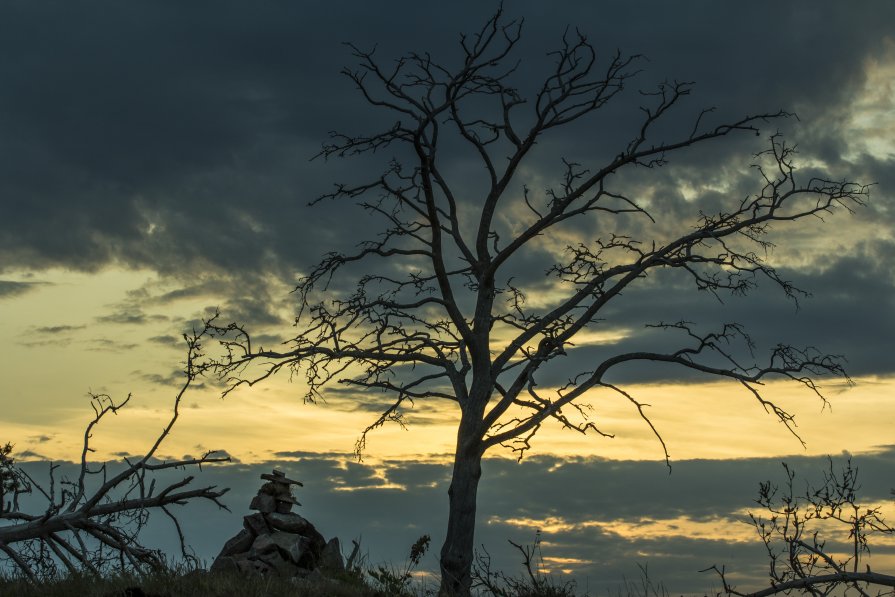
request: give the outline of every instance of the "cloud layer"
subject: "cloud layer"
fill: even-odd
[[[342,41],[373,48],[384,62],[409,50],[430,51],[449,65],[457,61],[457,32],[474,30],[490,12],[479,4],[458,5],[433,19],[429,9],[407,2],[392,3],[387,10],[354,3],[332,6],[269,4],[248,8],[236,2],[127,6],[105,1],[76,9],[43,2],[4,6],[0,98],[0,206],[0,252],[6,273],[58,267],[94,271],[110,266],[150,269],[177,283],[166,295],[135,297],[133,311],[108,314],[108,322],[145,322],[139,308],[191,294],[227,307],[229,317],[261,326],[281,326],[289,304],[284,290],[325,251],[350,246],[370,229],[365,215],[328,202],[312,210],[306,204],[339,180],[356,181],[377,173],[389,156],[353,162],[309,162],[330,129],[369,133],[387,125],[389,116],[368,108],[338,71],[352,60]],[[665,79],[696,80],[696,90],[670,122],[686,129],[700,109],[717,105],[716,121],[782,108],[798,111],[802,120],[770,123],[768,133],[780,126],[801,144],[803,161],[832,175],[879,182],[873,204],[850,219],[837,219],[835,241],[829,229],[804,239],[790,231],[777,255],[790,275],[819,298],[795,322],[791,335],[815,344],[815,336],[836,330],[837,346],[816,342],[848,356],[854,373],[891,373],[892,362],[880,350],[895,326],[891,316],[893,225],[889,185],[892,155],[869,152],[856,136],[859,126],[892,126],[868,85],[895,61],[885,15],[895,9],[882,1],[855,11],[836,3],[721,5],[708,2],[681,8],[653,2],[636,8],[573,4],[547,12],[536,2],[507,6],[508,16],[526,18],[517,57],[526,65],[519,87],[525,92],[529,74],[549,69],[547,50],[556,46],[567,25],[586,33],[599,49],[645,54],[635,86],[644,90]],[[667,225],[689,225],[695,215],[682,197],[695,193],[703,205],[755,191],[748,155],[762,147],[743,137],[674,156],[668,169],[619,181],[634,196],[654,196]],[[720,313],[692,293],[664,282],[624,297],[624,311],[610,313],[607,326],[636,329],[630,344],[662,344],[661,338],[645,337],[642,324],[667,317],[677,320],[705,307],[715,320],[733,317],[752,325],[759,337],[770,336],[793,311],[765,291]],[[546,136],[525,176],[537,194],[559,173],[561,155],[589,165],[614,154],[629,137],[640,100],[635,90],[584,127]],[[556,239],[549,250],[527,254],[511,272],[534,284],[556,258],[566,240]],[[21,295],[31,284],[9,279],[0,283],[0,298]],[[448,168],[471,181],[467,156],[447,156]],[[585,221],[569,231],[571,241],[594,232]],[[817,40],[828,23],[836,23],[836,34]],[[860,120],[857,105],[877,120]]]
[[[742,587],[758,587],[765,583],[767,564],[762,546],[748,522],[747,512],[762,513],[754,502],[760,482],[768,480],[779,486],[786,479],[777,459],[695,460],[676,462],[670,474],[662,462],[534,457],[520,463],[503,459],[486,460],[479,495],[477,543],[492,556],[494,569],[521,576],[520,556],[506,541],[530,545],[539,529],[545,565],[560,579],[575,579],[580,590],[588,586],[592,595],[615,591],[625,578],[638,578],[637,564],[647,565],[652,581],[663,581],[672,593],[704,592],[717,583],[711,574],[698,572],[712,565],[724,565]],[[433,537],[433,550],[423,562],[423,569],[437,570],[437,556],[446,522],[449,465],[429,462],[391,462],[359,464],[339,454],[283,453],[281,461],[208,468],[197,482],[232,487],[225,500],[233,513],[214,511],[205,506],[188,506],[180,518],[199,558],[211,560],[226,540],[240,528],[240,519],[260,482],[258,476],[275,465],[306,484],[298,492],[300,510],[326,537],[339,536],[344,547],[356,538],[369,553],[371,565],[385,561],[400,566],[414,541],[424,533]],[[891,447],[852,458],[860,473],[860,504],[889,503],[895,452]],[[818,457],[791,457],[786,461],[796,472],[797,491],[806,483],[819,484],[828,461]],[[165,519],[152,524],[148,535],[173,551]],[[892,544],[871,540],[873,555],[881,565],[895,555]],[[843,454],[833,460],[835,471],[845,464]]]

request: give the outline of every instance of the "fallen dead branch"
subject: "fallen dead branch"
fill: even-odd
[[[182,528],[171,507],[206,499],[222,509],[228,508],[219,500],[229,489],[214,486],[190,487],[195,478],[190,474],[172,482],[158,484],[157,472],[229,461],[229,457],[220,452],[210,451],[200,457],[175,460],[160,460],[155,455],[179,418],[179,409],[184,395],[201,373],[202,341],[210,335],[213,318],[199,331],[183,335],[188,347],[183,384],[174,399],[171,417],[146,453],[138,458],[124,458],[121,469],[115,473],[109,463],[96,464],[88,461],[93,431],[108,414],[115,414],[129,403],[131,394],[118,403],[106,394],[90,394],[95,416],[85,429],[77,479],[68,479],[59,474],[60,464],[50,463],[47,481],[42,482],[15,465],[10,455],[11,444],[5,446],[1,466],[3,486],[0,501],[0,562],[5,555],[14,570],[34,581],[56,575],[61,567],[69,572],[85,572],[97,575],[109,569],[139,573],[164,567],[166,562],[163,552],[144,546],[138,538],[152,512],[161,512],[172,521],[184,560],[195,565],[195,558],[188,552]],[[28,512],[19,498],[27,494],[34,494],[46,504],[42,511]]]

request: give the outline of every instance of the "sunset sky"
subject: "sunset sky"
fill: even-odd
[[[388,125],[338,72],[353,60],[343,41],[376,50],[385,63],[408,51],[428,52],[447,65],[458,63],[457,35],[477,29],[497,4],[465,1],[439,5],[419,2],[0,2],[0,442],[13,442],[19,458],[37,471],[48,460],[74,461],[90,418],[89,391],[134,398],[94,434],[97,459],[145,452],[167,419],[185,354],[181,335],[217,309],[223,320],[243,322],[268,347],[293,335],[295,281],[327,251],[346,248],[376,232],[366,214],[335,203],[307,206],[336,182],[364,180],[393,157],[386,151],[358,160],[311,160],[331,130],[365,133]],[[666,80],[695,81],[695,90],[674,112],[685,123],[709,106],[715,123],[758,112],[793,111],[799,117],[769,123],[759,137],[744,135],[671,156],[668,166],[627,180],[627,192],[660,204],[661,226],[690,225],[700,205],[739,200],[760,188],[750,164],[777,131],[799,148],[796,164],[807,172],[875,184],[868,206],[775,229],[769,262],[811,295],[796,305],[770,284],[723,302],[663,274],[626,293],[567,361],[570,375],[603,350],[648,346],[664,341],[643,326],[660,321],[741,322],[763,348],[783,342],[845,356],[854,386],[834,379],[821,383],[829,407],[797,385],[770,382],[766,394],[795,414],[803,446],[741,387],[665,368],[624,371],[618,380],[643,403],[669,448],[673,472],[665,469],[662,448],[629,403],[607,394],[591,396],[598,424],[615,438],[584,437],[547,425],[536,438],[532,456],[520,463],[498,449],[486,467],[480,493],[479,537],[511,569],[519,559],[505,552],[505,539],[526,543],[541,528],[549,565],[594,589],[634,576],[639,561],[674,591],[704,590],[713,580],[695,571],[716,564],[741,569],[745,580],[762,575],[762,549],[743,520],[760,481],[780,474],[781,459],[815,475],[828,455],[852,454],[861,468],[867,502],[882,503],[895,485],[895,131],[895,3],[881,2],[611,3],[507,1],[507,16],[526,19],[516,56],[537,81],[567,26],[584,32],[605,58],[617,49],[647,57],[618,109],[546,139],[522,175],[531,190],[541,192],[557,179],[562,156],[586,163],[619,151],[618,140],[630,137],[641,90]],[[283,376],[220,399],[220,387],[211,380],[187,394],[181,420],[161,452],[170,458],[222,448],[236,464],[203,474],[234,489],[229,498],[234,513],[195,517],[195,549],[207,559],[237,530],[260,473],[277,463],[306,485],[303,513],[327,535],[362,536],[374,559],[399,559],[424,531],[440,546],[456,413],[446,405],[418,403],[408,414],[409,429],[388,426],[369,437],[364,463],[352,460],[354,441],[383,404],[379,398],[334,386],[320,405],[303,405],[304,386]],[[529,300],[550,302],[550,286],[537,286],[565,245],[588,238],[585,227],[546,243],[519,274],[534,290]],[[895,542],[875,551],[875,568],[895,573]],[[470,156],[456,153],[452,170],[463,177]]]

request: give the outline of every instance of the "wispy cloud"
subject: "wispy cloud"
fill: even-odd
[[[7,280],[0,280],[0,299],[16,297],[27,293],[38,288],[44,282],[26,282]]]
[[[56,325],[54,326],[47,326],[35,327],[32,331],[39,334],[46,334],[51,335],[62,334],[79,330],[85,328],[85,325]]]
[[[148,315],[139,309],[131,309],[127,310],[120,310],[110,314],[97,317],[96,321],[100,323],[107,323],[127,325],[143,325],[150,322],[166,321],[169,317],[159,314],[152,314]]]
[[[148,342],[168,347],[172,347],[183,348],[183,339],[170,335],[159,335],[148,338]]]
[[[131,343],[123,342],[107,338],[95,338],[90,340],[88,350],[104,352],[116,352],[133,350],[139,346],[137,343]]]

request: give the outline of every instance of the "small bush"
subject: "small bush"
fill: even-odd
[[[523,556],[526,575],[522,577],[511,577],[501,571],[492,571],[490,557],[487,551],[477,554],[476,562],[473,568],[473,586],[479,589],[483,589],[495,597],[575,597],[576,584],[572,580],[560,584],[551,576],[543,572],[543,555],[541,551],[541,531],[537,531],[533,544],[525,546],[509,541]]]
[[[383,596],[400,596],[409,594],[409,585],[412,578],[412,570],[416,568],[427,551],[431,542],[431,537],[427,534],[420,537],[412,546],[407,560],[402,571],[398,571],[394,568],[382,565],[377,566],[375,570],[368,570],[369,576],[375,580],[379,590]]]

